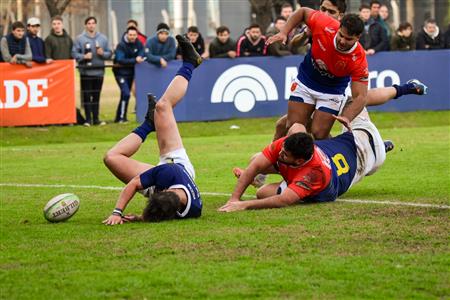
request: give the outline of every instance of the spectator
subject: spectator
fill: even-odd
[[[110,59],[112,55],[112,51],[110,50],[106,36],[96,31],[97,21],[95,17],[91,16],[86,18],[85,23],[85,31],[76,38],[72,51],[73,57],[77,60],[79,68],[81,83],[82,102],[84,107],[86,120],[84,126],[97,125],[104,125],[107,124],[99,119],[99,109],[100,95],[102,88],[104,76],[104,60]]]
[[[293,54],[288,50],[288,46],[280,41],[268,45],[267,50],[267,55],[272,56],[285,56]],[[267,38],[276,34],[280,32],[281,28],[286,24],[286,20],[284,17],[280,16],[278,17],[277,17],[274,23],[274,27],[267,32]]]
[[[73,42],[71,38],[64,29],[63,20],[61,16],[54,16],[51,23],[52,27],[51,33],[50,33],[45,40],[45,50],[46,58],[50,60],[55,60],[72,59],[72,52]]]
[[[136,29],[138,33],[138,40],[142,43],[140,44],[145,45],[147,40],[147,36],[139,31],[138,23],[136,20],[132,19],[131,19],[127,21],[127,29],[131,27],[137,28]],[[127,34],[125,31],[124,36]]]
[[[257,24],[253,24],[247,29],[248,33],[244,34],[238,41],[237,46],[237,57],[254,56],[261,56],[266,55],[267,46],[265,44],[266,40],[265,36],[262,35],[260,26]]]
[[[4,61],[13,64],[23,64],[28,67],[32,67],[31,63],[32,57],[31,47],[27,38],[25,35],[25,27],[23,23],[19,21],[17,21],[12,24],[12,32],[6,36],[1,39],[0,46],[1,51],[2,55]]]
[[[286,2],[281,6],[280,12],[280,16],[284,18],[285,18],[286,21],[292,14],[294,9],[292,5],[290,3]],[[274,30],[275,22],[276,21],[272,22],[266,30],[266,33],[270,32]],[[295,32],[295,30],[292,31]]]
[[[364,31],[360,38],[360,42],[363,47],[366,51],[366,55],[372,55],[379,51],[383,51],[387,50],[388,44],[387,36],[385,31],[382,26],[371,17],[371,11],[370,7],[366,4],[362,4],[360,8],[360,16],[364,23]]]
[[[391,41],[391,50],[396,51],[402,51],[415,50],[416,46],[415,38],[413,34],[413,29],[411,24],[407,22],[401,24],[400,25],[395,34],[392,38]]]
[[[144,47],[138,39],[138,30],[134,27],[128,27],[125,36],[116,48],[115,55],[113,72],[117,83],[121,91],[120,98],[116,113],[115,122],[122,123],[127,122],[127,112],[130,95],[134,79],[134,65],[137,63],[142,63],[144,60]]]
[[[416,40],[416,50],[427,50],[444,49],[444,38],[440,32],[435,20],[433,19],[427,19],[422,30],[418,34]]]
[[[445,41],[445,47],[446,49],[450,49],[450,25],[449,23],[447,30],[444,35]],[[0,58],[1,60],[1,56]]]
[[[170,29],[168,25],[164,23],[160,23],[157,27],[156,35],[148,39],[145,46],[145,49],[148,61],[149,62],[163,68],[167,67],[168,61],[175,59],[176,55],[176,43],[174,38],[170,36]]]
[[[204,40],[197,26],[190,26],[187,31],[185,35],[193,45],[197,52],[203,57],[205,57],[205,45]],[[177,59],[182,59],[181,52],[181,51],[178,46],[177,51]]]
[[[389,16],[389,8],[385,5],[384,4],[380,6],[379,13],[379,22],[381,26],[385,29],[387,36],[388,40],[391,40],[393,30],[388,20]]]
[[[224,26],[219,26],[216,30],[217,37],[210,43],[209,48],[209,52],[210,58],[235,58],[237,54],[235,50],[236,50],[236,43],[230,37],[230,31],[228,27]]]
[[[380,12],[381,4],[379,0],[371,0],[370,3],[369,10],[370,8],[370,17],[374,20],[378,22],[379,22],[381,18],[380,17]]]
[[[32,53],[32,61],[34,61],[38,63],[46,63],[46,59],[44,49],[45,47],[44,42],[38,35],[40,28],[40,20],[37,18],[33,17],[28,19],[27,24],[27,37],[30,44],[30,46]]]

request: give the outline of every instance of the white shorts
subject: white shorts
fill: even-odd
[[[181,148],[176,150],[175,150],[160,156],[160,160],[158,164],[159,165],[161,165],[169,163],[177,163],[183,165],[186,170],[194,181],[195,177],[195,171],[193,166],[189,158],[185,149],[186,148]]]
[[[291,89],[290,101],[299,102],[314,105],[315,109],[329,113],[337,116],[339,112],[345,103],[347,96],[344,94],[330,94],[318,92],[314,90],[307,87],[296,78],[295,78],[292,84]]]
[[[361,113],[351,122],[352,130],[354,136],[357,149],[357,167],[355,175],[352,182],[352,185],[362,180],[366,176],[371,175],[377,171],[379,167],[383,164],[386,158],[386,155],[384,142],[378,130],[368,117]],[[367,134],[363,129],[370,133],[373,139],[373,143],[374,149],[373,149]],[[357,130],[362,128],[363,130]]]

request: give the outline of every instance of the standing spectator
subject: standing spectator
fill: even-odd
[[[449,23],[447,30],[444,35],[445,41],[445,47],[446,49],[450,49],[450,25]]]
[[[415,38],[413,34],[413,29],[411,24],[407,22],[401,24],[394,35],[391,40],[391,50],[394,51],[402,51],[415,50],[416,46]]]
[[[205,51],[205,45],[204,40],[197,26],[190,26],[187,31],[186,36],[192,44],[198,53],[203,57],[204,57]],[[177,50],[177,56],[180,55],[180,59],[182,58],[180,49],[178,47]]]
[[[117,83],[121,91],[120,98],[116,113],[115,122],[122,123],[127,122],[127,110],[132,86],[134,79],[134,65],[137,63],[142,63],[144,60],[144,47],[138,39],[138,30],[134,27],[128,27],[125,36],[116,48],[114,63],[118,66],[113,69],[113,72]]]
[[[440,32],[435,20],[433,19],[427,19],[422,30],[418,34],[416,40],[416,50],[425,50],[444,49],[444,38]]]
[[[145,45],[147,40],[147,36],[139,31],[138,23],[136,20],[132,19],[131,19],[127,21],[127,28],[133,27],[136,28],[136,29],[138,33],[138,40],[143,44],[141,45]],[[125,31],[124,36],[127,34]]]
[[[37,18],[33,17],[28,19],[27,24],[27,37],[30,44],[30,46],[32,53],[32,60],[38,63],[46,63],[45,51],[45,47],[44,42],[38,35],[40,28],[40,20]]]
[[[71,38],[65,30],[63,24],[63,20],[61,16],[56,16],[52,18],[52,22],[51,24],[52,28],[51,32],[45,40],[45,50],[46,58],[50,60],[55,60],[72,59],[72,52],[73,42]]]
[[[91,16],[85,19],[85,31],[76,38],[72,51],[72,55],[78,62],[81,81],[81,91],[86,120],[84,126],[97,125],[104,125],[107,124],[99,119],[99,109],[100,95],[102,88],[104,76],[104,61],[110,58],[112,54],[106,36],[96,31],[97,21],[95,17]]]
[[[17,21],[12,24],[12,32],[6,36],[1,39],[0,46],[1,51],[2,55],[4,61],[13,64],[23,64],[28,67],[32,67],[31,63],[32,57],[31,47],[27,38],[25,35],[25,27],[23,23],[19,21]]]
[[[285,56],[293,54],[288,50],[288,46],[280,41],[276,41],[278,42],[273,43],[268,46],[267,47],[267,55],[270,56]],[[281,28],[285,27],[286,21],[285,17],[280,16],[278,17],[277,17],[274,23],[274,27],[270,29],[267,33],[267,38],[268,38],[280,32]]]
[[[243,35],[238,41],[237,46],[237,57],[254,56],[261,56],[266,55],[267,46],[265,44],[266,40],[265,36],[262,35],[260,26],[257,24],[253,24],[247,29],[248,33]]]
[[[380,6],[379,13],[379,22],[381,26],[385,29],[387,36],[388,40],[391,40],[393,30],[388,20],[389,16],[389,8],[384,4]]]
[[[361,44],[366,51],[366,55],[372,55],[379,51],[383,51],[387,50],[388,46],[388,42],[386,33],[382,26],[371,17],[371,11],[370,7],[366,4],[362,4],[360,8],[360,17],[364,23],[364,31],[359,40]]]
[[[381,18],[380,19],[380,14],[381,2],[378,0],[371,0],[370,3],[369,10],[370,8],[370,17],[374,20],[378,22],[379,22]]]
[[[170,34],[170,29],[168,25],[164,23],[160,23],[157,27],[156,35],[148,39],[145,46],[146,55],[149,62],[163,68],[167,67],[168,61],[175,59],[176,55],[176,43],[174,38]]]
[[[219,26],[216,30],[217,37],[210,43],[209,48],[209,52],[210,58],[236,58],[236,43],[230,37],[230,31],[228,27],[224,26]]]

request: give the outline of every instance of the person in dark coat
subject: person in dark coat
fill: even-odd
[[[126,34],[116,48],[114,61],[115,67],[112,69],[117,83],[121,91],[120,98],[116,113],[115,122],[122,123],[127,122],[127,110],[134,78],[134,65],[137,63],[142,63],[145,59],[144,47],[138,39],[138,30],[134,27],[128,27]]]
[[[407,22],[401,24],[395,33],[392,37],[391,42],[391,50],[394,51],[402,51],[415,50],[416,46],[415,37],[413,34],[413,29],[411,24]]]
[[[445,45],[444,37],[442,35],[434,19],[426,19],[424,26],[421,31],[417,34],[416,43],[416,50],[427,50],[444,49]]]
[[[228,27],[224,26],[219,26],[216,30],[217,37],[210,43],[209,48],[209,54],[210,58],[236,58],[236,42],[230,38],[230,31]]]
[[[377,22],[370,16],[371,11],[369,5],[363,4],[360,8],[360,16],[364,23],[364,31],[361,36],[359,41],[363,47],[366,51],[366,55],[372,55],[376,53],[376,52],[385,51],[388,49],[389,43],[385,29]]]
[[[27,37],[29,41],[32,53],[32,61],[39,63],[46,63],[45,51],[45,47],[44,42],[38,35],[40,28],[40,19],[33,17],[28,19],[27,24]]]

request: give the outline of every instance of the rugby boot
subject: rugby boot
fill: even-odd
[[[392,141],[388,140],[385,140],[384,143],[385,147],[385,151],[386,153],[393,150],[394,149],[394,145]]]
[[[428,87],[417,79],[411,79],[406,82],[408,89],[411,93],[411,94],[422,95],[426,95],[428,91]]]
[[[150,123],[153,127],[154,128],[155,128],[154,119],[154,113],[156,105],[156,98],[153,94],[149,93],[147,94],[148,106],[147,112],[145,118],[146,122]]]
[[[178,42],[182,55],[184,63],[185,62],[191,63],[194,67],[195,68],[199,66],[202,62],[203,60],[191,43],[186,37],[177,34],[176,38]]]

